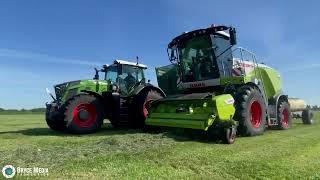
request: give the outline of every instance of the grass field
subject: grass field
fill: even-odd
[[[78,136],[59,133],[49,130],[45,124],[43,115],[0,115],[0,168],[6,164],[12,164],[17,167],[42,167],[49,168],[49,178],[72,179],[155,179],[161,178],[166,179],[320,179],[320,122],[319,112],[316,116],[316,124],[310,126],[302,125],[300,120],[296,120],[292,129],[286,131],[268,130],[263,136],[253,137],[239,137],[234,145],[225,145],[210,141],[194,132],[176,131],[164,131],[158,134],[152,134],[144,133],[138,130],[115,130],[106,125],[102,131],[94,134]],[[16,176],[16,178],[26,178],[28,177]],[[35,178],[45,178],[43,177],[31,177]]]

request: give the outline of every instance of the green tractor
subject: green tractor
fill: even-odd
[[[81,80],[62,83],[54,86],[56,97],[47,90],[54,101],[46,105],[47,109],[46,116],[47,125],[54,130],[80,134],[87,133],[91,133],[97,131],[103,124],[104,119],[109,119],[112,125],[116,127],[125,126],[138,128],[144,126],[144,122],[148,112],[147,110],[152,102],[165,96],[164,92],[159,88],[152,85],[145,81],[144,70],[148,67],[142,64],[134,63],[116,59],[112,65],[104,65],[102,69],[95,69],[96,72],[93,80]],[[104,79],[99,81],[99,72],[104,73]]]
[[[145,124],[151,126],[163,126],[197,129],[209,132],[218,132],[223,141],[230,144],[234,143],[237,132],[245,136],[253,136],[263,134],[266,128],[270,127],[278,129],[287,129],[291,127],[291,113],[287,95],[283,94],[280,75],[277,71],[266,65],[257,63],[255,55],[249,51],[239,47],[235,47],[236,43],[236,31],[234,27],[218,26],[212,26],[208,28],[195,30],[190,32],[186,32],[175,38],[169,43],[167,51],[171,64],[166,66],[156,68],[156,72],[159,86],[168,96],[152,103]]]

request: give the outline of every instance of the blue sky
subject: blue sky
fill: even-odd
[[[46,101],[50,101],[44,89],[62,81],[81,79],[88,79],[93,77],[93,67],[110,63],[116,58],[134,60],[137,55],[142,63],[147,64],[150,68],[147,74],[151,80],[155,80],[153,70],[155,66],[169,64],[166,53],[166,46],[171,39],[182,32],[209,26],[211,24],[225,24],[237,27],[239,45],[255,52],[258,56],[263,57],[265,63],[276,68],[283,74],[285,92],[290,96],[304,98],[309,104],[320,104],[319,87],[320,58],[319,45],[320,14],[318,10],[320,3],[316,1],[265,1],[226,1],[200,0],[196,1],[182,0],[172,1],[168,0],[156,1],[124,1],[120,0],[114,1],[74,0],[62,1],[37,0],[21,1],[12,0],[0,2],[0,100],[0,107],[7,108],[25,108],[42,107]]]

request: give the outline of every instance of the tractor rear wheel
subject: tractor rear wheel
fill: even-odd
[[[133,123],[134,123],[133,126],[136,127],[144,127],[145,125],[145,120],[147,117],[149,113],[149,109],[151,106],[152,102],[153,102],[162,98],[164,97],[158,92],[154,90],[143,91],[139,96],[138,94],[136,101],[137,105],[135,109],[137,113],[135,114],[137,115]]]
[[[71,99],[67,102],[65,113],[65,122],[67,122],[67,131],[77,134],[83,134],[95,132],[99,129],[100,129],[103,123],[104,115],[102,105],[98,98],[94,96],[85,94],[81,94],[81,95],[76,96]]]
[[[313,114],[310,109],[306,109],[302,111],[302,118],[303,124],[313,124],[313,120],[312,117],[313,119]]]
[[[235,104],[236,110],[234,119],[239,122],[238,130],[241,135],[248,136],[262,135],[266,127],[265,125],[266,123],[266,109],[264,100],[259,89],[253,86],[246,85],[242,87],[241,87],[235,97]]]
[[[278,103],[277,110],[277,115],[278,129],[284,130],[289,129],[292,125],[292,120],[290,106],[288,102],[284,100],[282,100]]]

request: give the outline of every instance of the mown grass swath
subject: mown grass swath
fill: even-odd
[[[44,167],[49,168],[49,178],[90,179],[149,178],[184,179],[188,178],[197,179],[201,178],[208,179],[248,179],[252,178],[289,179],[295,179],[320,178],[320,139],[319,122],[320,114],[316,113],[316,121],[314,125],[303,125],[300,119],[295,119],[292,129],[285,131],[268,131],[262,136],[238,138],[234,145],[225,145],[208,139],[197,132],[192,131],[164,129],[158,134],[144,133],[139,130],[117,129],[111,128],[109,124],[105,124],[102,130],[97,133],[88,135],[72,135],[51,131],[45,124],[43,115],[0,115],[0,166],[7,164],[22,167]]]

